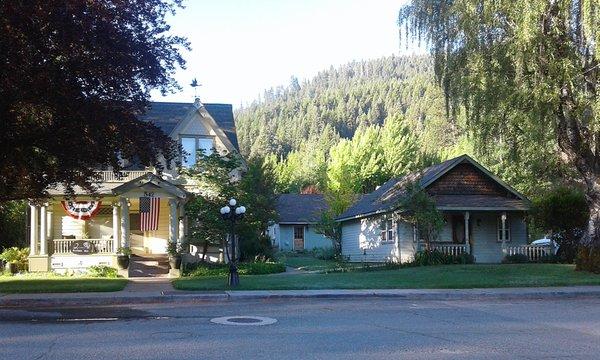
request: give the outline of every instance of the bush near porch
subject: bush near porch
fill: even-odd
[[[290,274],[282,276],[241,276],[239,290],[336,289],[388,289],[417,288],[444,289],[523,287],[569,286],[582,285],[600,285],[600,275],[587,272],[576,272],[573,265],[561,264],[504,264],[492,265],[452,265],[408,267],[399,269],[325,273]],[[174,288],[182,290],[229,290],[225,276],[207,276],[195,278],[191,277],[177,279],[173,283]]]
[[[261,262],[258,261],[254,262],[238,263],[238,271],[240,275],[261,275],[285,272],[286,269],[284,264],[279,262]],[[202,263],[198,263],[194,265],[188,265],[184,271],[182,276],[189,277],[222,276],[226,276],[229,271],[229,265],[225,264]]]
[[[127,279],[121,278],[110,278],[83,276],[66,276],[53,273],[23,273],[15,275],[0,274],[0,294],[17,293],[61,293],[84,292],[110,292],[123,290],[127,283]]]

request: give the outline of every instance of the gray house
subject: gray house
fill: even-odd
[[[268,231],[273,243],[274,247],[281,251],[293,251],[312,250],[316,248],[328,248],[332,246],[331,240],[320,234],[316,233],[315,226],[320,220],[323,212],[329,208],[322,194],[282,194],[277,197],[276,210],[278,214],[278,222],[269,227]]]
[[[413,226],[399,219],[399,215],[403,210],[397,205],[406,192],[406,188],[409,183],[416,182],[434,199],[437,207],[444,214],[445,224],[438,240],[432,245],[441,252],[453,254],[472,253],[478,263],[498,263],[507,254],[521,253],[533,257],[543,256],[546,250],[527,245],[528,230],[525,216],[530,207],[529,200],[468,156],[462,155],[413,174],[390,180],[373,192],[364,196],[336,219],[342,224],[342,255],[351,261],[396,262],[407,262],[412,260],[416,251],[420,250],[423,244]]]

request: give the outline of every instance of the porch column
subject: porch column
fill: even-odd
[[[470,214],[467,210],[464,214],[464,218],[465,238],[465,248],[466,252],[470,254],[471,253],[470,238],[469,226],[470,218]]]
[[[501,222],[502,242],[502,250],[503,254],[506,254],[506,237],[504,233],[506,228],[506,222],[507,216],[506,212],[503,212],[501,215]]]
[[[119,240],[119,211],[117,203],[113,203],[112,208],[112,225],[113,247],[112,251],[116,253],[118,249],[120,241]]]
[[[178,223],[178,242],[181,246],[185,241],[185,234],[186,236],[185,229],[185,210],[183,204],[180,204]]]
[[[170,212],[169,221],[169,241],[174,243],[177,242],[178,236],[178,228],[177,205],[177,200],[175,199],[169,199],[169,208]]]
[[[30,205],[30,256],[33,256],[37,254],[37,249],[38,229],[38,207],[34,205]]]
[[[46,204],[45,204],[40,207],[40,227],[39,231],[40,251],[40,255],[47,255],[47,208]]]
[[[120,198],[121,212],[121,239],[120,243],[122,247],[129,247],[129,235],[130,231],[129,216],[129,206],[127,198]]]

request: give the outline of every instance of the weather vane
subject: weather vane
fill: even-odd
[[[203,86],[201,85],[203,84],[199,84],[196,78],[194,78],[191,83],[190,85],[194,90],[194,98],[197,98],[197,87]]]

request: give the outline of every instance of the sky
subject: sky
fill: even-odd
[[[152,100],[190,102],[194,100],[194,90],[189,85],[194,77],[202,85],[196,92],[204,103],[230,103],[237,107],[251,103],[266,89],[280,85],[288,85],[292,76],[298,77],[301,82],[312,77],[322,70],[352,61],[411,53],[415,51],[400,45],[396,20],[399,8],[406,0],[184,0],[185,7],[168,19],[173,34],[187,37],[193,49],[182,53],[187,62],[185,70],[178,70],[175,77],[182,88],[180,92],[163,97],[158,93],[153,93]]]

